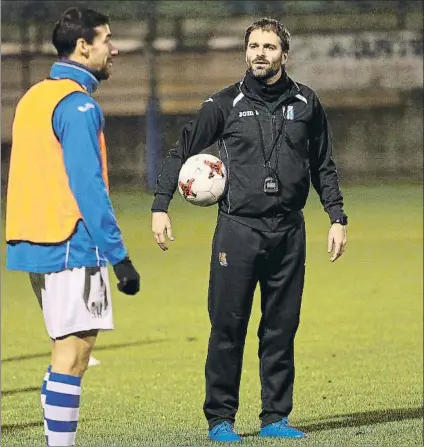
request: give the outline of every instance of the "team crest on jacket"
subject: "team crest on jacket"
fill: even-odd
[[[294,120],[294,106],[292,105],[288,105],[287,108],[284,105],[283,108],[283,112],[285,115],[287,120]]]
[[[227,257],[226,253],[224,252],[219,252],[219,264],[222,266],[228,266]]]

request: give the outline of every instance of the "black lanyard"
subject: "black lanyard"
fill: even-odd
[[[259,132],[261,143],[261,148],[262,154],[264,161],[264,166],[270,176],[276,176],[276,170],[272,169],[270,161],[275,150],[278,142],[282,134],[286,127],[287,118],[286,107],[283,110],[283,121],[278,131],[270,152],[267,158],[262,127],[260,121],[258,117],[259,113],[256,109],[253,103],[247,98],[245,99],[249,102],[253,109],[255,118],[259,128]]]

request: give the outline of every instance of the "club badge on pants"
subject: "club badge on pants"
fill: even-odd
[[[225,252],[219,252],[219,264],[222,266],[228,266],[227,257],[227,256]]]

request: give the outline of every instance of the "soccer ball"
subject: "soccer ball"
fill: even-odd
[[[179,193],[190,203],[195,205],[204,207],[213,205],[218,201],[225,191],[226,181],[227,176],[225,167],[222,161],[218,158],[210,154],[198,154],[187,159],[180,170],[178,184]]]

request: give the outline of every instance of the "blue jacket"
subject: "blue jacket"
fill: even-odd
[[[67,268],[101,266],[105,266],[108,261],[113,265],[122,260],[127,254],[102,175],[100,162],[100,149],[97,137],[104,127],[104,116],[98,104],[92,97],[80,92],[75,92],[61,101],[56,108],[53,117],[53,128],[61,144],[70,188],[78,204],[83,220],[79,221],[71,238],[61,244],[45,245],[22,242],[7,245],[7,269],[43,273],[62,271]],[[70,78],[83,86],[90,95],[97,89],[99,82],[84,66],[67,60],[62,60],[52,65],[50,77],[55,79]],[[77,108],[85,105],[88,101],[95,107],[88,113],[81,113]]]

